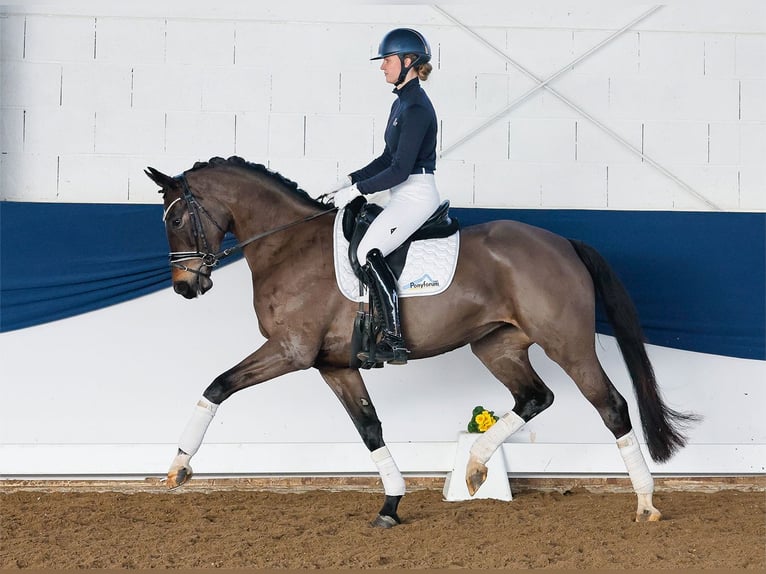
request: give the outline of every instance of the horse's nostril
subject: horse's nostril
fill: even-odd
[[[180,281],[173,284],[174,290],[176,293],[188,299],[194,298],[197,294],[195,290],[191,288],[189,284],[185,282]]]

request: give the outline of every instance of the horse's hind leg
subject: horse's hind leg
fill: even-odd
[[[528,351],[530,343],[527,337],[514,326],[508,325],[494,331],[471,345],[472,351],[499,381],[505,385],[514,397],[515,403],[513,410],[505,414],[486,432],[479,437],[472,446],[466,470],[466,481],[469,492],[472,496],[487,479],[486,462],[503,442],[526,423],[551,405],[554,397],[552,391],[547,387],[534,370],[529,360]]]
[[[574,381],[583,394],[596,409],[607,427],[615,437],[619,451],[625,463],[634,490],[638,499],[636,521],[657,521],[661,519],[661,512],[653,506],[652,499],[654,483],[632,427],[627,404],[603,370],[592,345],[575,355],[577,358],[556,351],[548,352],[549,356],[561,366]]]
[[[401,523],[397,510],[402,497],[405,493],[405,482],[383,439],[382,426],[359,371],[354,368],[319,368],[322,376],[338,397],[352,420],[364,443],[370,451],[372,459],[378,470],[384,487],[385,495],[384,504],[371,525],[378,527],[390,528]]]

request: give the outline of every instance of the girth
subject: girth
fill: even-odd
[[[343,216],[342,227],[344,236],[349,242],[349,257],[353,271],[360,280],[365,281],[357,256],[358,245],[374,220],[384,209],[379,204],[368,203],[364,197],[357,197],[347,205]],[[449,200],[445,200],[421,227],[414,233],[399,247],[385,258],[395,276],[399,279],[405,264],[408,251],[412,241],[433,238],[441,238],[448,237],[459,230],[459,221],[449,215]]]

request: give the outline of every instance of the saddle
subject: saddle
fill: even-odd
[[[347,206],[343,214],[342,227],[343,235],[349,243],[348,254],[354,273],[361,281],[365,281],[357,256],[357,249],[361,241],[371,224],[383,209],[379,204],[368,203],[364,197],[360,196],[351,201]],[[449,237],[459,229],[459,221],[449,215],[449,200],[445,200],[421,227],[414,233],[399,247],[385,258],[397,280],[400,276],[405,265],[408,251],[413,241],[435,238]]]

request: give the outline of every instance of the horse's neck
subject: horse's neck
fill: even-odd
[[[295,194],[278,182],[266,178],[255,181],[249,185],[243,186],[235,201],[236,205],[232,206],[231,211],[239,235],[264,233],[279,227],[307,217],[316,212],[316,208],[303,201]],[[239,241],[245,241],[248,237],[238,237]]]

